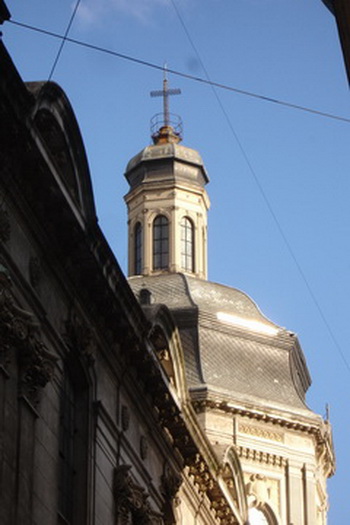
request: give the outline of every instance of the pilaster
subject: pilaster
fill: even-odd
[[[290,525],[306,525],[305,520],[305,506],[303,484],[303,466],[301,463],[294,461],[289,461],[286,468],[287,472],[287,501],[289,521]]]

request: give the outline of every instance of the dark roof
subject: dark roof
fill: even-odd
[[[186,184],[190,183],[192,187],[203,188],[209,181],[209,179],[200,154],[195,150],[178,144],[170,143],[147,146],[129,161],[126,170],[125,175],[132,190],[141,184],[152,184],[162,182],[163,184],[168,181]]]
[[[5,21],[10,19],[11,16],[9,11],[4,1],[2,0],[0,0],[0,24],[1,24]]]
[[[322,0],[323,2],[330,10],[335,16],[338,29],[339,36],[341,44],[346,68],[349,82],[350,84],[350,7],[349,0]]]
[[[151,302],[165,304],[170,309],[179,329],[185,358],[187,381],[192,392],[205,387],[215,396],[268,406],[284,407],[290,410],[307,409],[305,402],[305,393],[311,382],[303,354],[295,335],[269,321],[261,312],[255,303],[244,293],[236,289],[181,274],[164,274],[150,277],[141,276],[131,277],[129,282],[137,297],[141,289],[146,288],[151,292]]]

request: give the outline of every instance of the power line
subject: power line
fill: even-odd
[[[262,185],[252,164],[233,126],[230,118],[217,92],[215,83],[211,82],[211,79],[198,50],[189,32],[178,8],[174,0],[170,0],[188,39],[191,45],[205,74],[207,80],[211,87],[215,97],[227,122],[228,126],[238,145],[244,159],[272,218],[286,247],[288,252],[294,263],[319,314],[334,345],[342,359],[349,373],[350,373],[350,366],[340,345],[321,307],[305,274],[283,229]]]
[[[77,11],[81,0],[77,0],[76,4],[66,29],[65,33],[63,37],[57,54],[50,72],[48,79],[48,81],[50,81],[53,75],[58,62],[62,52],[64,45],[66,41],[71,27]]]
[[[334,120],[350,123],[350,118],[345,117],[310,108],[278,99],[262,95],[249,91],[241,89],[225,84],[213,81],[176,70],[168,68],[168,72],[179,77],[215,87],[221,89],[261,100],[301,111],[306,112]],[[64,41],[92,50],[107,54],[119,58],[151,68],[161,71],[163,71],[163,66],[155,64],[145,60],[134,57],[106,48],[66,36],[27,24],[13,20],[9,20],[8,23],[30,30],[49,36],[60,39],[64,39]]]
[[[171,0],[175,10],[179,18],[187,36],[200,62],[206,77],[206,79],[168,68],[168,72],[183,78],[210,85],[224,114],[231,131],[235,138],[244,158],[275,223],[286,246],[293,260],[324,323],[330,336],[342,359],[350,374],[350,366],[314,294],[310,285],[276,216],[264,190],[246,153],[235,131],[228,115],[215,89],[218,88],[283,106],[339,121],[350,123],[350,119],[345,117],[339,116],[269,97],[261,95],[217,82],[211,81],[201,58],[173,0]],[[158,70],[163,71],[164,67],[153,63],[127,55],[99,46],[68,37],[68,33],[81,0],[78,0],[64,36],[59,34],[27,24],[12,20],[7,21],[10,23],[17,26],[56,38],[61,39],[62,43],[51,72],[50,79],[58,60],[65,42],[67,42],[84,47],[88,49],[100,52]]]

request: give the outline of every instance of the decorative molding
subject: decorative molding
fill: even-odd
[[[195,484],[197,485],[200,491],[205,493],[214,489],[215,485],[213,478],[210,474],[208,466],[199,453],[197,454],[192,463],[189,470],[190,475],[193,475]]]
[[[281,491],[280,482],[275,479],[267,477],[260,473],[256,473],[246,477],[247,482],[245,486],[249,507],[258,509],[262,511],[268,520],[269,523],[277,524],[276,511],[280,516],[281,512]]]
[[[74,311],[66,321],[65,320],[64,327],[63,338],[70,351],[77,351],[81,356],[85,358],[88,364],[92,365],[94,361],[94,355],[96,352],[96,343],[93,337],[93,334],[91,330],[87,325]]]
[[[167,428],[172,438],[174,446],[178,448],[184,460],[185,465],[189,467],[189,474],[193,477],[193,481],[199,492],[206,495],[209,499],[211,508],[214,512],[216,517],[221,525],[227,525],[235,523],[235,518],[234,513],[226,499],[217,478],[219,472],[215,472],[210,469],[209,464],[198,451],[198,447],[194,444],[188,433],[188,429],[185,424],[183,419],[179,413],[177,407],[171,404],[169,393],[164,393],[156,404],[159,411],[159,419],[161,424]]]
[[[284,457],[277,455],[268,453],[263,451],[241,446],[235,446],[236,450],[239,457],[245,459],[251,460],[258,463],[262,463],[266,464],[280,467],[284,467],[287,465],[287,461]]]
[[[295,421],[282,416],[280,417],[265,413],[258,410],[255,411],[251,409],[233,406],[226,401],[216,401],[208,399],[195,399],[191,402],[197,414],[203,412],[208,408],[238,415],[257,421],[262,421],[265,423],[270,423],[293,430],[305,432],[309,434],[317,435],[320,433],[320,429],[317,424],[298,422]]]
[[[176,495],[179,490],[183,480],[181,476],[176,472],[172,470],[167,460],[164,465],[163,473],[161,479],[161,491],[163,495],[168,501],[174,499]]]
[[[208,465],[203,459],[200,454],[197,454],[193,462],[190,467],[189,472],[194,478],[194,482],[197,486],[199,491],[207,496],[210,502],[210,508],[214,511],[216,519],[218,519],[221,525],[231,525],[237,523],[231,508],[228,503],[226,498],[219,484],[216,476],[211,475]],[[230,490],[230,480],[225,480],[228,490]],[[221,475],[224,473],[219,471],[217,474]]]
[[[246,491],[249,507],[264,508],[268,504],[272,508],[278,509],[280,513],[281,506],[280,487],[278,480],[269,478],[264,475],[259,473],[249,475],[246,485]]]
[[[178,492],[183,481],[181,475],[176,472],[172,471],[172,470],[167,460],[164,464],[164,468],[163,473],[161,479],[161,485],[160,490],[164,498],[163,510],[164,522],[165,525],[176,525],[176,520],[174,510],[180,503],[180,499],[176,496]]]
[[[50,353],[41,338],[39,326],[35,321],[33,314],[22,309],[17,306],[12,295],[11,290],[12,285],[5,268],[1,266],[0,271],[0,362],[5,368],[11,363],[13,356],[13,350],[16,353],[19,366],[19,394],[24,396],[35,406],[39,401],[41,392],[47,383],[53,376],[57,358]]]
[[[41,391],[51,379],[53,376],[57,358],[48,351],[45,345],[37,336],[30,327],[24,344],[25,348],[21,354],[21,393],[25,395],[35,406],[39,401]]]
[[[260,426],[249,425],[239,422],[239,432],[253,436],[274,441],[281,442],[281,444],[284,440],[284,436],[283,433],[274,431],[268,428],[264,428]]]
[[[147,501],[149,496],[145,490],[134,482],[130,473],[131,465],[121,465],[115,469],[114,478],[114,494],[116,505],[116,525],[163,525],[162,517],[151,509],[150,503]]]
[[[201,398],[203,399],[194,399],[192,403],[196,413],[200,413],[205,412],[208,408],[232,414],[242,416],[257,421],[271,424],[294,431],[306,433],[314,437],[317,448],[318,459],[323,461],[326,476],[329,477],[333,475],[335,471],[335,461],[332,436],[331,428],[328,422],[319,418],[315,421],[310,423],[304,422],[298,422],[285,416],[280,416],[269,414],[260,410],[256,410],[249,408],[238,407],[228,403],[226,400],[217,401]]]

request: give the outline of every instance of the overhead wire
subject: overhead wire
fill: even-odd
[[[208,72],[205,66],[201,56],[190,34],[175,0],[170,0],[176,14],[182,26],[192,48],[202,68],[209,85],[211,86],[213,93],[217,101],[232,134],[235,139],[245,161],[274,222],[285,245],[312,300],[325,326],[332,341],[343,361],[350,374],[350,365],[332,329],[302,268],[286,235],[261,183],[253,166],[236,132],[229,116],[217,92],[216,85],[211,80]]]
[[[197,82],[213,86],[217,88],[264,101],[275,104],[327,118],[348,123],[350,123],[350,118],[338,115],[296,104],[279,99],[263,95],[231,86],[230,85],[210,80],[174,69],[168,68],[167,71],[173,75]],[[32,25],[13,20],[8,20],[7,23],[49,36],[59,39],[63,39],[67,42],[125,60],[141,65],[161,71],[164,71],[164,66],[160,65],[128,55],[100,46],[86,42],[44,29],[36,27]]]
[[[188,39],[200,63],[206,78],[196,76],[169,68],[167,68],[168,73],[197,82],[211,86],[229,127],[235,139],[268,209],[291,257],[294,262],[303,281],[316,308],[327,330],[332,341],[350,374],[350,366],[320,305],[285,234],[253,167],[240,141],[229,117],[219,97],[215,88],[225,90],[279,105],[317,115],[323,117],[348,123],[350,123],[350,118],[345,117],[310,108],[267,96],[262,95],[211,80],[203,62],[186,26],[179,10],[174,1],[170,0],[178,17]],[[49,79],[51,78],[61,54],[65,41],[85,48],[103,53],[141,65],[161,71],[164,71],[164,66],[160,65],[93,44],[69,37],[68,34],[81,0],[77,0],[75,7],[68,25],[65,34],[63,35],[25,23],[13,20],[8,20],[7,22],[14,25],[62,40],[62,42],[51,71]]]
[[[52,66],[48,79],[49,82],[51,80],[62,52],[64,45],[67,40],[68,34],[70,30],[76,14],[81,0],[77,0],[65,32],[65,33],[62,38],[60,46],[55,59]]]
[[[250,171],[268,209],[282,238],[285,245],[301,277],[316,308],[327,330],[332,341],[343,361],[348,371],[350,372],[350,366],[340,345],[326,317],[306,276],[278,219],[263,187],[260,182],[255,170],[233,126],[230,118],[214,86],[211,82],[212,89],[231,131],[234,136],[236,141]],[[190,35],[178,8],[174,0],[170,0],[183,28],[208,80],[211,81],[202,59]]]

